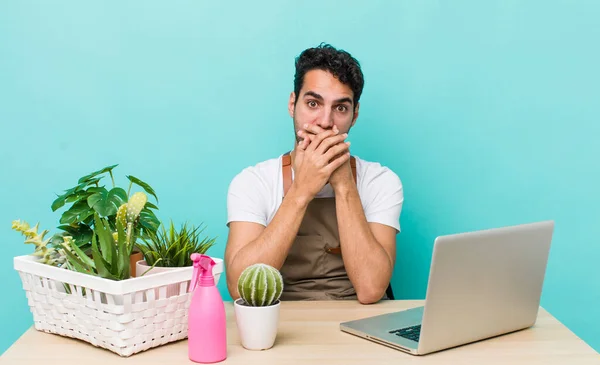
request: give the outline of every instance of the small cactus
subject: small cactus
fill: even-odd
[[[121,223],[122,226],[125,227],[127,223],[126,214],[127,216],[127,203],[125,203],[121,205],[117,211],[116,217],[116,221]]]
[[[130,238],[129,233],[132,233],[132,231],[137,222],[138,217],[145,206],[147,202],[147,195],[141,192],[136,192],[138,193],[133,194],[127,203],[122,204],[118,209],[116,215],[116,222],[121,224],[128,234],[128,239]],[[118,232],[113,232],[113,239],[118,243]]]
[[[133,194],[129,200],[127,204],[126,219],[127,223],[133,223],[137,218],[140,214],[142,210],[147,202],[147,195],[141,192],[136,192],[138,193]]]
[[[279,271],[273,267],[266,264],[259,263],[247,267],[242,273],[239,278],[237,286],[238,291],[243,300],[250,306],[269,306],[275,303],[281,296],[283,288],[283,280]]]

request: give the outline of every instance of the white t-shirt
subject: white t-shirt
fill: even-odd
[[[258,223],[265,226],[269,224],[275,215],[282,201],[283,196],[282,155],[277,158],[270,159],[244,169],[233,178],[229,187],[227,201],[228,219],[227,224],[233,221],[245,221]],[[374,222],[390,226],[400,232],[400,224],[399,220],[403,201],[403,187],[400,179],[392,170],[377,163],[366,161],[354,156],[356,160],[357,187],[367,222]],[[315,198],[328,197],[334,197],[333,188],[327,183]],[[294,177],[292,168],[292,178]]]

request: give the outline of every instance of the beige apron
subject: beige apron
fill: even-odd
[[[357,299],[355,290],[349,279],[342,259],[336,213],[335,198],[316,198],[310,201],[294,242],[280,271],[284,281],[284,288],[281,298],[283,300],[319,300],[342,299]],[[285,195],[292,183],[291,158],[289,154],[284,154],[282,160],[283,182]],[[355,183],[356,183],[356,163],[354,157],[351,157],[351,165]]]

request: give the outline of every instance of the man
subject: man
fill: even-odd
[[[364,304],[373,303],[385,297],[395,263],[396,234],[400,231],[399,218],[403,201],[403,187],[397,175],[386,167],[350,155],[347,134],[358,118],[359,102],[364,83],[359,63],[347,52],[323,44],[303,51],[297,58],[294,90],[290,95],[288,109],[293,121],[296,143],[290,152],[247,168],[234,177],[230,185],[227,199],[229,235],[225,255],[225,264],[228,288],[233,300],[238,298],[237,281],[242,271],[251,264],[264,263],[279,269],[285,282],[281,300],[355,299]]]

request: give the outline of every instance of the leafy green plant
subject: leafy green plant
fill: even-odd
[[[167,230],[164,224],[160,226],[157,232],[149,232],[148,237],[141,239],[137,246],[143,255],[147,265],[154,267],[177,267],[192,266],[191,254],[196,253],[203,254],[216,243],[216,238],[200,237],[205,228],[192,226],[190,229],[187,224],[183,224],[179,230],[176,229],[172,221]]]
[[[118,208],[115,221],[116,233],[112,230],[109,220],[100,216],[97,212],[93,212],[94,225],[91,243],[91,258],[72,240],[66,239],[63,243],[67,257],[67,264],[68,268],[79,272],[113,280],[122,280],[130,278],[130,256],[140,234],[141,214],[147,202],[147,196],[141,192],[136,192],[129,200]]]
[[[62,245],[65,237],[70,236],[78,247],[83,250],[90,249],[92,242],[96,220],[94,215],[104,218],[113,231],[117,229],[116,222],[117,209],[129,201],[132,186],[136,185],[142,188],[145,192],[154,197],[158,205],[158,198],[152,187],[143,181],[131,175],[126,176],[129,181],[129,187],[127,191],[120,187],[116,186],[113,173],[113,169],[119,165],[111,165],[84,176],[79,179],[76,186],[66,190],[54,200],[51,206],[52,211],[56,211],[66,205],[68,206],[60,218],[60,224],[57,228],[64,232],[55,234],[51,239],[51,243],[56,246]],[[139,234],[143,237],[157,230],[160,223],[153,210],[158,210],[157,206],[147,201],[139,216]],[[107,174],[110,178],[112,187],[108,188],[100,183]]]

